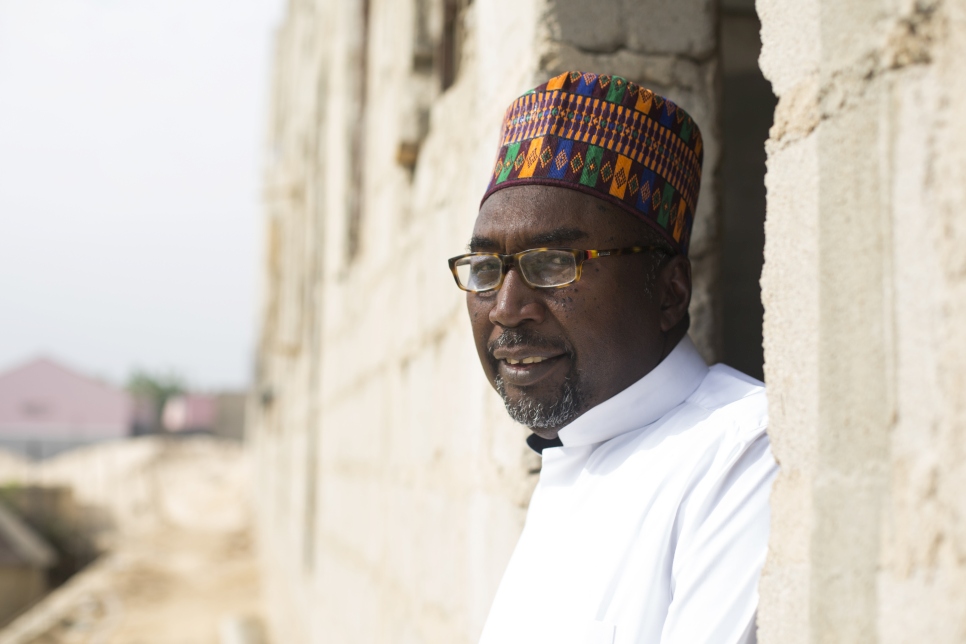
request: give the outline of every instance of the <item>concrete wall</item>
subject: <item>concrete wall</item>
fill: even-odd
[[[251,400],[250,428],[257,475],[259,527],[277,642],[473,642],[522,522],[537,463],[478,372],[459,295],[443,266],[465,243],[492,160],[502,109],[520,91],[570,67],[622,74],[681,101],[702,125],[708,142],[706,179],[693,246],[696,284],[693,334],[709,359],[718,356],[722,324],[718,296],[720,130],[717,8],[711,1],[594,3],[593,13],[576,0],[306,0],[291,3],[279,40],[266,198],[268,236],[258,394]],[[966,640],[966,440],[966,326],[966,126],[962,125],[966,95],[966,0],[757,0],[763,46],[759,64],[779,100],[769,138],[765,267],[762,275],[765,357],[774,450],[782,469],[774,490],[771,547],[761,586],[761,642],[956,642]]]
[[[760,635],[761,642],[960,642],[966,640],[966,523],[964,432],[966,428],[966,251],[966,125],[962,122],[966,100],[966,3],[961,0],[757,0],[763,39],[762,69],[780,98],[768,146],[766,256],[763,280],[765,356],[773,447],[782,469],[774,490],[771,547],[761,586]]]
[[[593,4],[560,0],[293,0],[279,33],[266,185],[267,235],[262,333],[258,356],[258,389],[251,402],[248,434],[255,460],[259,536],[268,583],[273,637],[276,642],[436,642],[450,644],[475,641],[523,521],[538,462],[523,442],[527,431],[512,424],[481,375],[461,297],[444,262],[464,248],[496,153],[499,126],[505,106],[523,91],[568,68],[620,74],[671,96],[701,123],[706,142],[705,179],[692,246],[696,282],[692,334],[709,359],[718,355],[717,291],[719,130],[716,5],[710,0],[663,2],[600,1]]]

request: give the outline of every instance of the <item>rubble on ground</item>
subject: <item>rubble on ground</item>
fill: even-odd
[[[232,633],[246,632],[248,641],[256,642],[259,613],[259,578],[250,534],[248,465],[243,448],[236,443],[201,436],[178,439],[153,436],[101,444],[69,452],[50,460],[30,463],[9,454],[0,454],[0,486],[15,486],[70,489],[76,510],[71,529],[85,533],[103,554],[0,632],[0,644],[71,644],[90,641],[105,644],[212,644]],[[257,625],[243,629],[232,626],[241,623]]]

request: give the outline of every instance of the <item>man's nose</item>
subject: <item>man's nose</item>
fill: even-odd
[[[505,277],[502,285],[497,292],[495,304],[489,314],[490,323],[503,327],[516,327],[525,322],[530,321],[538,324],[543,321],[546,310],[537,290],[528,286],[519,274],[519,270],[515,267],[509,270]]]

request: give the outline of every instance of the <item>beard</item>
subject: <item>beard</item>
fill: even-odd
[[[503,399],[507,413],[515,421],[531,429],[549,429],[562,427],[576,418],[581,407],[581,396],[578,382],[568,374],[557,396],[550,400],[539,400],[529,395],[525,392],[519,400],[511,400],[506,393],[505,384],[501,376],[496,376],[494,383],[497,391]]]
[[[533,430],[558,428],[569,423],[581,414],[583,395],[575,353],[566,342],[548,340],[530,330],[508,328],[493,342],[488,346],[495,375],[494,383],[495,389],[504,401],[506,411],[513,420]],[[569,356],[571,366],[558,392],[554,395],[538,398],[523,388],[521,397],[515,401],[507,395],[505,382],[498,372],[498,361],[491,356],[497,347],[512,347],[521,345],[532,348],[539,347],[563,351]]]

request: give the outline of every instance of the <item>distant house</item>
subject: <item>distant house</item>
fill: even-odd
[[[216,396],[204,394],[190,394],[190,393],[169,398],[164,407],[162,417],[162,424],[165,430],[172,432],[210,432],[213,428],[217,417],[218,403]]]
[[[91,377],[80,374],[49,359],[40,358],[0,374],[0,446],[37,459],[45,458],[77,446],[129,436],[132,422],[133,404],[127,392]]]
[[[225,438],[243,440],[246,394],[238,392],[223,392],[214,394],[189,393],[169,398],[163,408],[162,421],[163,428],[169,433],[208,433]]]

